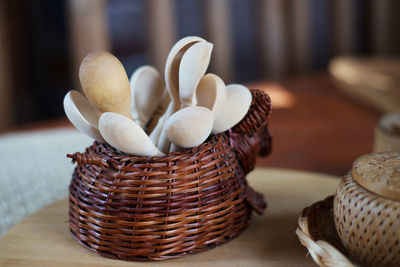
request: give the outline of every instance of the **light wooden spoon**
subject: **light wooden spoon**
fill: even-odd
[[[213,48],[213,44],[205,41],[201,41],[192,45],[183,55],[179,68],[179,94],[181,103],[185,106],[193,106],[197,104],[196,96],[195,92],[200,80],[204,75],[209,65],[211,54]]]
[[[215,118],[214,125],[212,131],[213,134],[217,134],[225,131],[231,128],[241,121],[245,116],[248,111],[252,101],[252,97],[251,93],[248,88],[242,85],[238,84],[233,84],[226,86],[227,95],[226,100],[223,104],[216,117]]]
[[[196,106],[190,106],[182,109],[172,114],[165,124],[165,129],[166,137],[173,143],[179,147],[188,148],[193,147],[199,145],[205,141],[210,134],[212,129],[213,125],[214,118],[212,112],[208,108]]]
[[[157,108],[162,99],[161,97],[165,89],[164,86],[163,81],[159,73],[155,68],[146,65],[139,68],[133,73],[130,79],[130,83],[132,102],[131,100],[132,108],[132,115],[136,122],[143,128],[144,128]]]
[[[196,91],[197,105],[210,109],[214,117],[215,118],[222,106],[226,99],[226,88],[224,83],[222,79],[218,76],[214,74],[206,74],[200,81]],[[182,147],[179,147],[172,143],[169,152],[183,151]]]
[[[157,147],[161,150],[166,152],[169,151],[169,142],[165,135],[164,124],[167,119],[175,112],[181,108],[181,104],[179,96],[179,70],[182,58],[185,52],[193,45],[197,43],[205,40],[199,37],[194,36],[190,36],[182,39],[177,42],[172,48],[167,58],[165,69],[165,81],[169,94],[171,98],[171,101],[162,119],[159,120],[160,126],[155,128],[155,130],[151,133],[150,138],[154,138],[155,136],[159,136],[157,142]]]
[[[120,114],[111,112],[106,112],[101,115],[99,122],[99,129],[101,134],[107,142],[112,146],[121,151],[126,153],[131,154],[138,156],[160,156],[165,154],[157,149],[144,131],[138,124],[124,116]]]
[[[180,108],[179,91],[179,72],[181,61],[183,56],[190,47],[199,42],[206,42],[205,40],[199,37],[194,36],[190,36],[182,39],[177,42],[172,48],[167,58],[165,68],[165,82],[172,101]]]
[[[226,100],[227,93],[225,84],[222,79],[218,76],[214,74],[209,73],[204,76],[200,81],[196,90],[197,105],[205,107],[211,110],[215,118]]]
[[[115,112],[123,115],[133,120],[131,113],[131,94],[129,81],[127,75],[123,66],[119,60],[108,52],[102,51],[97,51],[89,54],[82,61],[79,72],[79,76],[83,90],[91,103],[92,103],[102,112]]]
[[[98,121],[100,117],[99,113],[89,102],[84,96],[77,91],[72,90],[65,95],[63,103],[65,112],[68,118],[73,125],[82,132],[94,139],[100,142],[105,142],[101,135],[98,129]]]

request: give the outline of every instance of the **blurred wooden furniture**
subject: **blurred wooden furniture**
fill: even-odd
[[[8,24],[9,22],[6,17],[7,16],[5,7],[5,3],[1,0],[0,5],[0,68],[0,128],[5,127],[11,125],[14,120],[13,108],[12,104],[14,99],[14,96],[12,92],[11,81],[10,77],[11,73],[9,66],[10,62],[9,47],[7,46],[11,43],[4,41],[7,37],[9,29]]]
[[[67,0],[70,7],[70,24],[75,67],[80,62],[83,53],[99,48],[107,50],[122,46],[129,50],[122,42],[135,46],[139,42],[144,44],[149,63],[162,71],[169,50],[176,41],[186,35],[200,35],[215,44],[213,58],[211,62],[211,70],[228,82],[248,77],[281,77],[289,73],[301,73],[308,70],[324,68],[332,56],[344,54],[378,52],[382,54],[398,54],[399,39],[396,35],[396,17],[399,5],[393,0],[383,1],[384,3],[369,3],[340,0],[334,3],[321,2],[315,3],[310,0],[302,0],[291,2],[275,0],[251,1],[241,3],[227,0],[194,2],[188,3],[172,0],[157,0],[130,2],[106,0],[88,0],[83,3],[78,0]],[[109,25],[119,15],[125,16],[124,23],[118,22],[112,33]],[[129,30],[143,31],[140,35],[128,34]],[[118,14],[107,12],[115,6]],[[142,28],[135,28],[129,24],[141,24]],[[118,52],[125,56],[132,51]],[[190,17],[191,13],[196,13],[196,17]],[[184,23],[196,26],[192,28]],[[132,9],[131,13],[125,9]],[[134,14],[141,14],[135,18]],[[122,34],[126,37],[117,37]],[[147,40],[134,40],[138,38]],[[241,74],[251,71],[245,75]]]
[[[95,0],[82,1],[76,0],[68,0],[69,8],[69,16],[71,35],[71,44],[73,53],[74,69],[78,69],[81,61],[85,55],[91,51],[99,49],[109,51],[112,49],[111,40],[111,34],[109,30],[109,19],[107,15],[108,1],[104,0],[99,1]],[[171,0],[151,0],[146,2],[146,22],[148,27],[147,34],[148,52],[151,64],[161,71],[164,69],[165,61],[170,50],[178,38],[176,13],[175,10],[175,1]],[[213,59],[214,71],[227,80],[231,80],[233,77],[231,33],[230,22],[230,14],[229,10],[230,4],[228,0],[222,0],[218,1],[208,1],[204,2],[204,7],[207,11],[206,22],[206,31],[209,36],[211,41],[215,43],[215,59]]]
[[[234,77],[233,40],[233,26],[231,22],[232,18],[230,8],[231,0],[220,0],[216,1],[212,0],[207,0],[203,2],[206,16],[205,21],[205,31],[210,42],[214,42],[213,54],[211,59],[212,71],[220,76],[225,81],[232,81]]]
[[[215,44],[210,71],[218,74],[228,83],[275,78],[325,68],[331,57],[343,54],[377,54],[389,56],[399,54],[400,42],[397,26],[399,22],[399,2],[395,0],[379,1],[315,1],[311,0],[283,1],[276,0],[248,1],[211,0],[201,1],[158,0],[142,1],[108,0],[73,0],[36,2],[20,0],[3,0],[0,4],[0,66],[3,71],[0,75],[0,128],[42,119],[54,118],[63,114],[57,104],[69,89],[80,89],[78,81],[78,67],[84,55],[95,49],[112,50],[123,62],[129,74],[140,65],[150,63],[162,70],[166,55],[176,40],[187,35],[200,35]]]
[[[85,1],[75,0],[69,0],[68,3],[70,35],[71,33],[70,44],[73,52],[72,55],[72,67],[76,75],[73,75],[75,88],[76,90],[80,89],[78,74],[79,67],[81,62],[86,55],[92,51],[97,50],[111,51],[111,46],[110,33],[108,29],[108,20],[106,12],[107,4],[107,0],[89,0]]]
[[[263,216],[253,216],[248,229],[236,239],[226,244],[206,252],[187,256],[180,259],[148,264],[153,266],[247,266],[312,266],[312,260],[298,240],[294,232],[299,212],[306,206],[316,201],[334,193],[339,181],[336,177],[306,172],[300,172],[276,169],[261,169],[254,170],[248,177],[250,185],[260,192],[264,194],[269,205]],[[100,256],[83,247],[74,240],[69,232],[68,219],[68,200],[64,199],[49,206],[29,217],[24,221],[13,228],[0,240],[0,265],[29,266],[144,266],[139,262],[127,262],[108,259]]]
[[[150,61],[163,75],[163,72],[168,54],[175,42],[177,34],[177,24],[174,18],[174,5],[173,0],[149,0],[147,3],[147,15],[149,46],[149,51]]]
[[[295,102],[291,107],[275,109],[274,98],[272,94],[272,110],[270,127],[273,137],[273,149],[271,155],[265,159],[261,158],[256,162],[260,165],[307,170],[342,175],[351,169],[352,163],[359,155],[373,151],[374,129],[380,116],[377,112],[365,106],[355,103],[340,92],[336,87],[331,77],[322,74],[295,78],[277,84],[259,83],[249,84],[249,88],[258,88],[265,89],[277,87],[286,90],[292,94]]]
[[[380,111],[384,112],[388,112],[400,110],[400,58],[376,57],[362,57],[349,56],[336,58],[330,63],[329,69],[331,74],[335,79],[340,89],[345,93],[357,100],[363,102]]]
[[[396,151],[400,151],[400,112],[398,111],[396,112],[388,113],[383,116],[379,121],[375,129],[374,146],[374,152]]]

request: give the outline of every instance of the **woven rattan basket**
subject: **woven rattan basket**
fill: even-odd
[[[363,155],[354,162],[352,171],[346,174],[339,185],[336,194],[305,208],[299,218],[296,232],[302,244],[307,248],[315,262],[321,267],[336,266],[352,267],[357,266],[400,266],[400,173],[399,169],[400,159],[400,152],[381,152]]]
[[[334,196],[329,196],[325,200],[319,201],[304,209],[298,218],[298,228],[296,229],[296,233],[300,241],[308,250],[315,263],[322,267],[330,267],[334,266],[349,267],[354,267],[359,266],[346,251],[342,244],[335,228],[333,216],[333,200]]]
[[[400,158],[400,152],[382,152],[365,155],[359,158],[354,162],[352,172],[347,174],[341,182],[335,196],[333,210],[335,225],[339,236],[344,246],[350,255],[360,263],[366,266],[400,266],[400,174],[399,170]]]
[[[267,155],[271,147],[271,138],[268,131],[267,123],[271,105],[269,97],[261,91],[252,90],[253,101],[248,113],[238,125],[224,133],[213,136],[204,144],[182,152],[171,153],[162,157],[135,157],[117,151],[107,144],[95,142],[85,152],[68,155],[77,164],[70,187],[70,229],[74,238],[84,246],[106,257],[135,261],[158,260],[181,257],[187,254],[204,251],[228,241],[242,233],[247,226],[252,209],[261,214],[266,206],[263,196],[252,189],[246,182],[245,175],[253,169],[257,155]]]

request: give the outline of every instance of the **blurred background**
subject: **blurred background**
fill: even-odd
[[[139,66],[146,64],[154,65],[162,72],[167,54],[176,40],[189,35],[198,35],[215,44],[209,71],[219,74],[227,83],[238,82],[243,83],[266,80],[278,80],[325,70],[333,57],[346,54],[359,55],[382,55],[390,57],[400,55],[400,1],[394,0],[370,1],[358,0],[212,0],[201,1],[191,0],[37,0],[0,0],[0,129],[37,121],[63,117],[62,100],[67,91],[79,88],[78,77],[79,63],[88,52],[98,49],[110,51],[122,61],[129,75]]]

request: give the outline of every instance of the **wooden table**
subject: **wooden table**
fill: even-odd
[[[272,95],[273,111],[271,115],[270,129],[274,137],[273,142],[273,150],[271,156],[257,161],[258,166],[279,167],[297,169],[341,175],[351,169],[352,163],[358,156],[365,153],[372,152],[374,128],[379,118],[380,114],[363,105],[354,102],[346,97],[337,89],[330,76],[325,73],[315,74],[287,79],[281,82],[260,82],[248,84],[249,88],[264,89]],[[26,125],[0,132],[5,133],[12,131],[33,130],[72,125],[64,118]],[[291,96],[293,103],[286,106],[278,105],[278,98],[282,92]]]
[[[316,266],[308,255],[306,250],[299,242],[295,233],[297,225],[297,217],[303,208],[334,193],[339,181],[337,177],[307,172],[299,172],[280,169],[260,169],[255,170],[248,176],[249,182],[255,189],[264,194],[269,205],[263,216],[253,215],[249,228],[239,237],[226,244],[206,252],[188,256],[181,259],[171,260],[155,263],[139,263],[118,261],[104,258],[79,245],[70,235],[68,225],[68,204],[67,199],[57,202],[36,213],[14,227],[0,240],[0,266],[122,266]]]

